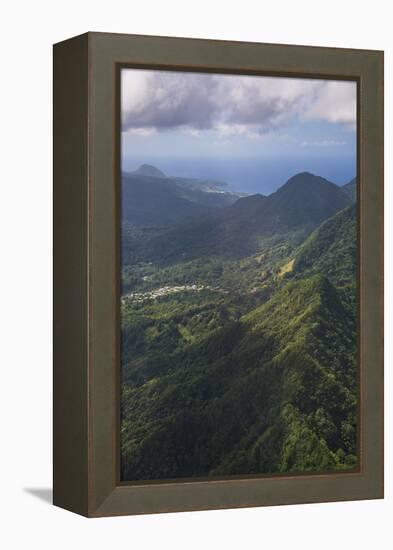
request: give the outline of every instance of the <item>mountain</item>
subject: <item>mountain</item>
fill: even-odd
[[[165,178],[166,176],[163,172],[154,166],[147,164],[143,164],[135,171],[131,173],[135,175],[146,176],[162,178]]]
[[[208,208],[202,205],[182,197],[175,191],[171,182],[161,177],[143,176],[132,174],[122,174],[122,189],[121,194],[122,222],[135,227],[161,226],[170,225],[186,221],[194,216],[201,215],[207,212]]]
[[[256,194],[240,198],[233,204],[228,212],[228,217],[233,216],[248,218],[253,218],[260,215],[259,214],[262,208],[266,205],[267,197],[263,195],[259,194]]]
[[[292,178],[276,192],[268,196],[256,195],[240,198],[232,205],[171,229],[162,235],[155,235],[149,240],[133,244],[129,243],[129,254],[134,253],[133,259],[155,259],[165,263],[205,256],[218,255],[226,257],[240,257],[250,255],[261,249],[265,249],[266,239],[271,246],[271,240],[277,241],[283,238],[287,240],[290,232],[292,240],[297,244],[323,221],[351,204],[350,198],[336,185],[320,177],[307,173],[301,173]]]
[[[352,199],[350,200],[356,201],[357,195],[357,182],[356,178],[354,178],[348,183],[342,186],[341,189]]]
[[[304,171],[292,177],[285,184],[269,197],[269,202],[263,213],[265,218],[269,220],[269,227],[271,231],[281,231],[304,225],[315,226],[350,204],[348,198],[337,185],[323,178]]]
[[[217,182],[217,189],[214,182],[209,180],[203,181],[168,177],[156,167],[144,164],[134,172],[122,173],[121,189],[122,221],[130,227],[157,227],[178,224],[231,204],[238,199],[238,195],[223,191],[221,182]]]
[[[132,360],[126,364],[124,372],[125,387],[123,404],[122,479],[162,479],[197,476],[220,476],[242,474],[316,471],[351,468],[355,465],[355,431],[353,421],[356,410],[356,392],[347,382],[347,376],[355,380],[353,354],[354,343],[350,329],[351,321],[334,288],[324,276],[317,276],[286,283],[264,304],[251,311],[238,320],[228,320],[221,329],[209,332],[199,341],[188,343],[182,339],[194,322],[177,310],[170,316],[166,313],[161,320],[154,315],[154,330],[147,313],[137,341],[129,338],[126,352]],[[152,340],[152,333],[157,334],[157,341]]]
[[[281,234],[300,227],[315,227],[323,220],[329,217],[350,204],[347,196],[342,192],[338,186],[320,177],[304,172],[294,176],[275,192],[268,196],[256,195],[239,199],[228,211],[228,219],[232,219],[237,216],[248,219],[258,233],[263,235],[277,233]]]
[[[323,273],[332,283],[341,286],[355,283],[357,260],[357,211],[356,204],[353,204],[326,221],[312,233],[302,245],[297,253],[293,268],[294,273],[309,274]]]
[[[132,242],[130,257],[134,260],[123,268],[121,352],[122,356],[121,465],[122,479],[131,480],[261,474],[294,473],[351,470],[357,465],[357,308],[356,304],[357,216],[356,204],[339,188],[326,180],[306,173],[297,175],[271,196],[254,195],[241,198],[228,207],[173,228],[142,230]]]

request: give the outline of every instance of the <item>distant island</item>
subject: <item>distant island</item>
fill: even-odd
[[[160,170],[154,166],[152,165],[146,164],[142,164],[136,171],[132,172],[133,175],[138,176],[146,176],[162,178],[166,178],[166,175]]]

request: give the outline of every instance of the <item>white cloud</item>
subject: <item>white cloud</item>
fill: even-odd
[[[150,136],[157,133],[157,129],[154,127],[140,127],[132,128],[134,127],[130,127],[123,131],[125,131],[125,133],[133,135],[142,136]]]
[[[123,69],[122,76],[122,126],[124,131],[138,132],[138,135],[149,135],[155,130],[181,129],[196,136],[203,130],[210,129],[220,133],[224,137],[235,135],[245,135],[256,138],[266,133],[290,124],[297,120],[320,120],[354,127],[356,122],[356,84],[351,82],[273,77],[265,77],[230,75]]]
[[[324,83],[316,97],[304,114],[306,119],[320,119],[335,123],[342,123],[348,125],[353,125],[356,121],[356,86],[355,82],[332,81]]]

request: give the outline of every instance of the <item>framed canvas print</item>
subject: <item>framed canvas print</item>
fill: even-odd
[[[383,52],[96,33],[87,33],[54,46],[54,504],[89,517],[375,498],[383,497]]]

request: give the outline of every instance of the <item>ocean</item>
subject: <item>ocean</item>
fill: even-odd
[[[305,158],[296,157],[254,158],[175,158],[127,157],[122,160],[122,171],[134,171],[143,163],[151,164],[163,171],[167,176],[172,176],[220,180],[226,182],[228,190],[252,194],[259,193],[268,195],[284,184],[289,178],[298,173],[306,171],[323,177],[339,185],[344,185],[356,176],[356,160],[348,157],[314,157]]]

